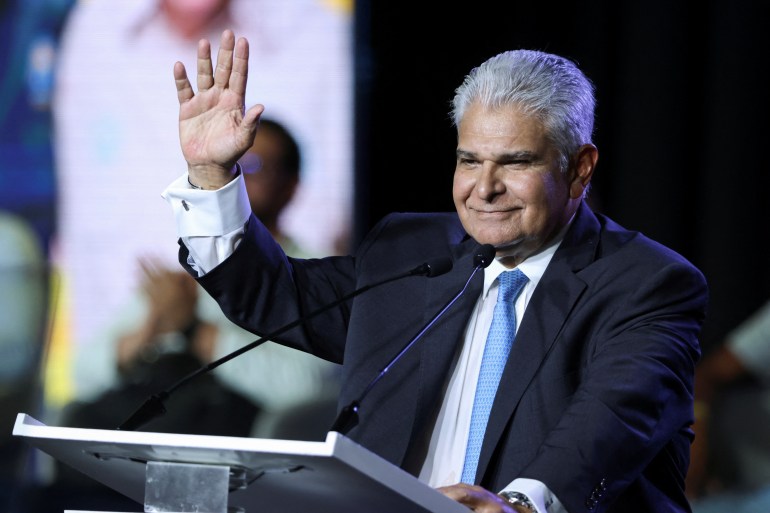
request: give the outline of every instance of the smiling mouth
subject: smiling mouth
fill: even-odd
[[[509,214],[521,209],[513,207],[515,208],[511,208],[500,210],[494,210],[470,209],[478,215],[483,216],[497,216]]]

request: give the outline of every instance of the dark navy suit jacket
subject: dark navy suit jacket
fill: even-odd
[[[547,268],[528,305],[498,389],[481,453],[476,482],[496,493],[518,476],[543,481],[571,512],[656,513],[691,511],[683,494],[693,419],[693,371],[700,352],[697,338],[705,315],[708,291],[702,273],[677,253],[592,211],[584,203]],[[304,260],[288,259],[254,216],[248,223],[245,236],[233,255],[199,280],[233,321],[258,335],[267,334],[362,286],[399,273],[437,256],[451,256],[453,270],[438,277],[413,276],[376,287],[280,336],[280,342],[345,365],[340,407],[351,403],[404,345],[462,288],[471,273],[479,245],[465,233],[455,213],[437,214],[391,214],[374,227],[353,256]],[[358,424],[347,436],[395,464],[416,473],[464,335],[464,329],[483,286],[482,273],[477,273],[465,293],[374,387],[361,404]],[[182,244],[179,261],[186,262],[187,252]]]

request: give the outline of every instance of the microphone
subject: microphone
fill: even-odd
[[[489,266],[494,258],[496,253],[494,246],[490,244],[485,244],[480,246],[476,253],[474,257],[474,265],[478,267],[479,266],[485,268]]]
[[[164,403],[174,391],[197,376],[208,372],[238,356],[285,332],[306,322],[324,312],[331,309],[360,294],[378,286],[407,277],[418,276],[435,277],[449,272],[453,266],[452,260],[448,257],[438,257],[427,261],[410,270],[361,287],[278,329],[204,366],[185,376],[168,388],[151,396],[126,420],[116,429],[130,431],[135,430],[166,412]]]
[[[459,292],[442,307],[418,332],[385,366],[369,383],[359,397],[341,410],[330,429],[344,435],[357,425],[359,420],[358,413],[362,401],[397,361],[401,359],[415,344],[461,296],[465,291],[473,278],[478,271],[489,266],[495,255],[495,248],[490,244],[484,244],[478,249],[474,258],[474,267],[469,277]]]

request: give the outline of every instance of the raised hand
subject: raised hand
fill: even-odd
[[[259,118],[265,107],[258,104],[245,111],[245,94],[247,81],[249,49],[247,40],[241,37],[236,43],[233,31],[225,30],[222,35],[215,70],[212,65],[210,42],[204,38],[199,42],[197,53],[197,94],[193,90],[184,65],[177,61],[174,66],[174,75],[180,107],[179,119],[180,141],[183,154],[187,162],[191,182],[205,189],[217,189],[229,182],[234,177],[236,161],[251,147],[256,133]]]

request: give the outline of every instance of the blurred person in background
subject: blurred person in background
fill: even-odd
[[[727,334],[723,343],[708,353],[695,370],[695,437],[692,448],[691,463],[687,478],[687,487],[694,513],[714,513],[726,511],[733,513],[766,513],[770,511],[770,301]]]
[[[142,276],[132,272],[140,258],[150,255],[158,268],[177,268],[176,230],[158,193],[147,193],[162,190],[184,164],[179,152],[174,88],[167,82],[173,62],[185,53],[194,59],[195,40],[219,34],[224,26],[233,26],[253,40],[252,65],[262,73],[248,84],[250,94],[271,100],[270,116],[287,125],[303,149],[303,179],[281,215],[284,229],[309,253],[327,252],[340,231],[347,231],[351,190],[352,139],[350,133],[352,68],[350,47],[352,38],[350,13],[321,0],[91,0],[76,3],[63,33],[54,104],[60,208],[60,222],[53,260],[64,279],[66,335],[71,351],[89,353],[91,342],[100,339],[99,330],[112,323],[114,314],[128,302]],[[55,424],[55,404],[46,422]]]

